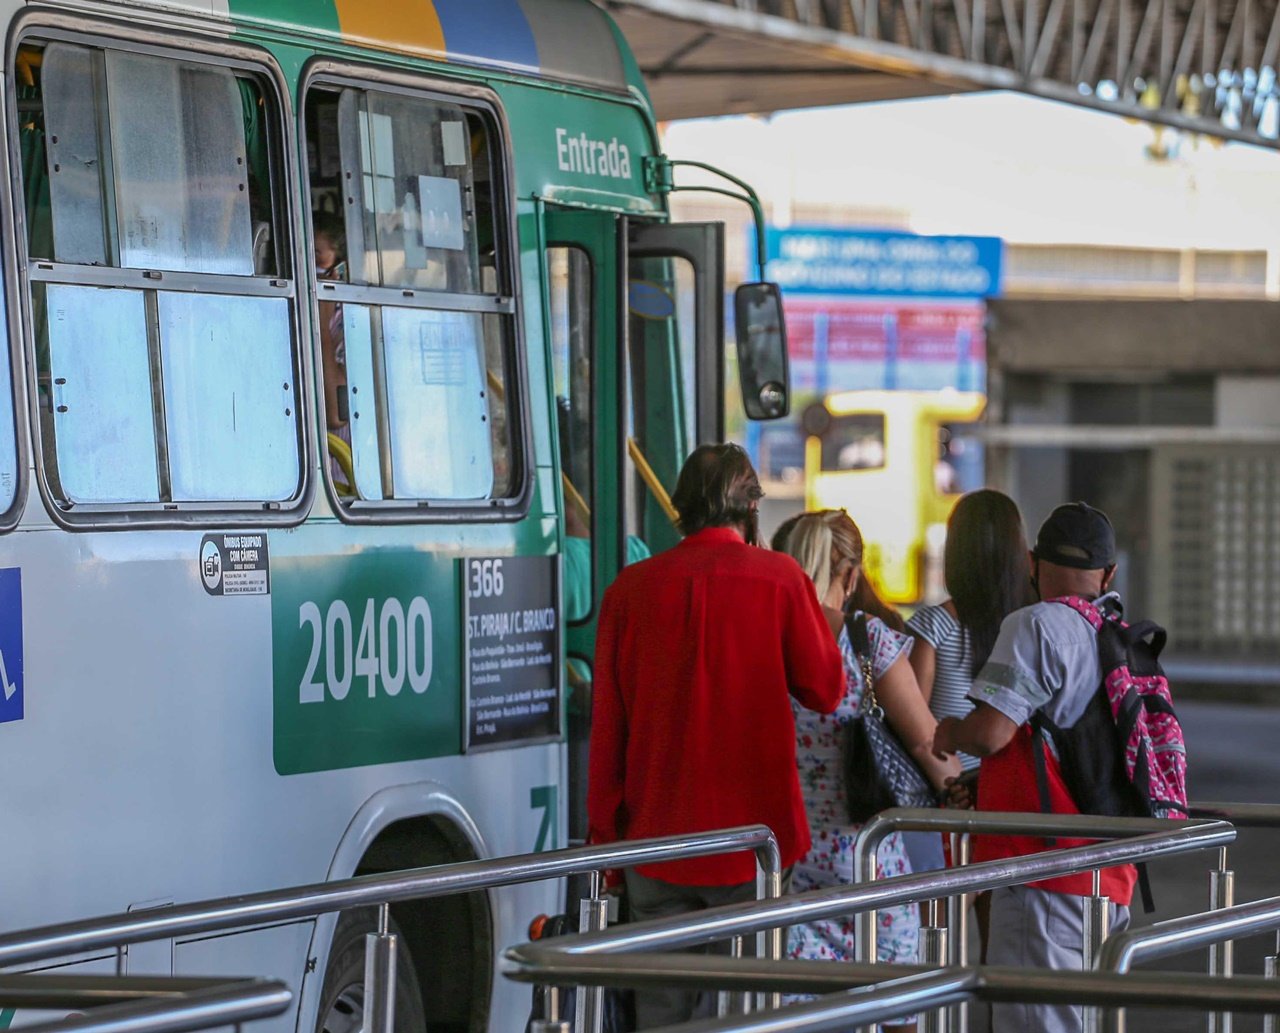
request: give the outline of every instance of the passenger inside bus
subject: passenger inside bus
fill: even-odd
[[[319,84],[310,91],[304,107],[315,255],[322,384],[333,486],[340,501],[392,499],[474,499],[510,496],[519,486],[514,468],[506,372],[512,345],[512,318],[475,304],[475,295],[489,295],[495,307],[509,305],[501,264],[490,125],[478,113],[435,99]]]
[[[342,303],[321,300],[318,304],[322,370],[329,452],[335,488],[340,497],[353,497],[356,493],[351,458],[350,410],[347,385]],[[318,211],[314,216],[314,253],[317,276],[321,280],[347,281],[345,234],[340,215]]]

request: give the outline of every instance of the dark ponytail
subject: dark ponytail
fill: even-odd
[[[984,489],[966,494],[957,503],[949,519],[944,558],[946,586],[971,649],[973,664],[971,674],[975,676],[989,658],[1003,620],[1010,613],[1036,601],[1031,585],[1027,543],[1020,513],[1012,499],[998,491]]]

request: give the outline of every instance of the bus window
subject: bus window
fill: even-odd
[[[261,80],[248,70],[88,45],[26,42],[17,55],[23,114],[20,127],[44,473],[56,501],[71,506],[211,502],[253,506],[290,501],[300,495],[299,423],[289,281],[280,279],[272,184],[269,102]]]
[[[829,428],[822,438],[822,470],[827,471],[882,469],[886,461],[886,436],[885,417],[883,413],[857,413],[833,417]]]
[[[566,510],[567,537],[564,576],[565,620],[581,621],[591,613],[594,577],[591,546],[592,518],[589,501],[594,498],[594,462],[592,386],[592,271],[589,255],[581,247],[554,247],[547,249],[548,282],[554,386]]]
[[[981,445],[974,433],[976,428],[973,423],[948,423],[937,424],[938,457],[934,474],[936,493],[940,495],[955,495],[982,488],[984,481]]]
[[[349,510],[362,501],[475,501],[508,499],[521,487],[514,448],[514,401],[508,389],[515,320],[506,259],[499,260],[493,125],[480,113],[437,98],[319,84],[308,92],[305,107],[323,393],[331,477],[336,496]]]

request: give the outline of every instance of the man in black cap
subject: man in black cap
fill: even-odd
[[[1012,613],[1004,621],[989,660],[976,677],[969,695],[977,706],[965,719],[947,718],[939,723],[933,747],[941,756],[961,751],[983,758],[978,781],[978,810],[1079,814],[1051,748],[1034,735],[1032,721],[1038,713],[1061,729],[1075,725],[1100,687],[1102,672],[1094,626],[1067,599],[1105,609],[1115,597],[1108,591],[1116,569],[1115,531],[1104,513],[1082,502],[1058,506],[1041,527],[1031,556],[1033,577],[1042,601]],[[1093,894],[1091,872],[993,891],[986,961],[990,964],[1081,970],[1084,898]],[[1083,1027],[1083,1012],[1078,1006],[993,1005],[993,1033],[1035,1030],[1047,1033],[1078,1033]],[[974,860],[999,860],[1083,844],[1086,840],[982,836],[975,841]],[[1101,893],[1110,899],[1112,931],[1125,927],[1136,874],[1132,866],[1121,866],[1101,872]]]

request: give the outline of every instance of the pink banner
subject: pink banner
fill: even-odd
[[[967,361],[985,362],[984,306],[980,303],[899,303],[845,299],[815,300],[788,297],[785,307],[790,354],[796,360],[813,360],[816,341],[825,333],[827,362],[886,361],[891,350],[898,361],[952,363]]]

